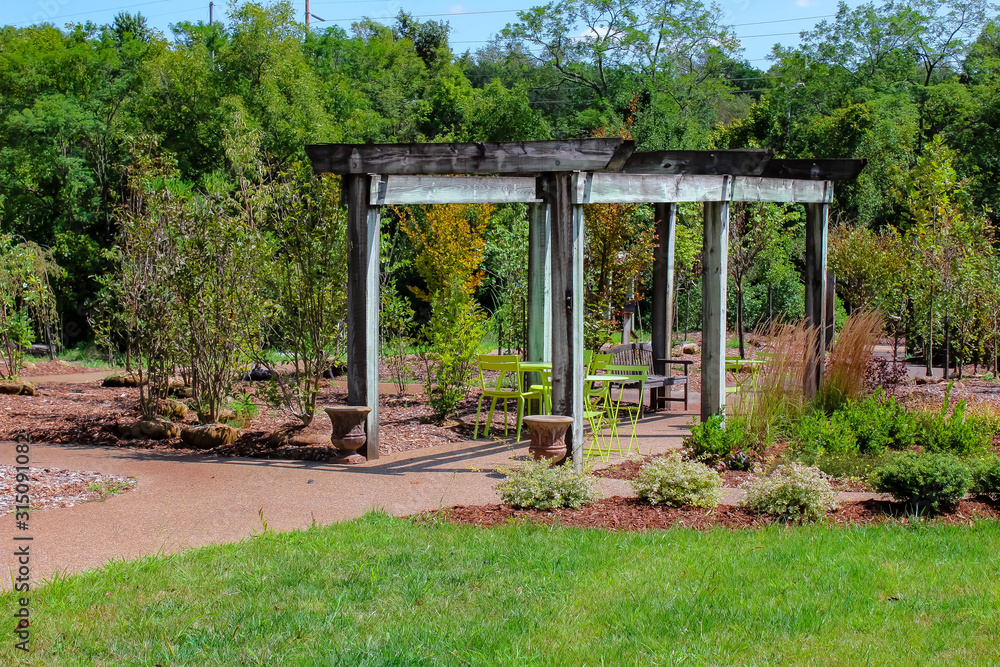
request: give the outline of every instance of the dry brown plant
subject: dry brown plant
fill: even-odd
[[[796,323],[775,322],[758,328],[753,335],[766,341],[763,349],[757,356],[768,361],[756,373],[751,384],[751,390],[741,395],[735,407],[735,415],[744,425],[746,430],[761,443],[771,442],[775,433],[787,428],[790,424],[799,419],[806,409],[806,402],[803,390],[805,372],[816,345],[818,330],[807,328],[803,321]]]
[[[857,309],[848,317],[830,353],[816,398],[816,406],[829,414],[850,400],[854,400],[862,396],[865,391],[865,377],[867,368],[877,342],[883,332],[884,320],[879,310]]]

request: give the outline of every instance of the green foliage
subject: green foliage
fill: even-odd
[[[677,454],[670,455],[656,458],[642,466],[637,476],[631,483],[639,498],[648,502],[652,505],[664,505],[677,507],[686,506],[713,508],[719,505],[722,495],[722,477],[702,463],[694,461],[685,461]]]
[[[691,451],[694,458],[710,462],[721,461],[725,462],[734,454],[750,444],[748,436],[742,427],[742,421],[732,418],[724,421],[721,415],[714,415],[706,422],[690,424],[691,434],[685,438],[685,444]]]
[[[0,235],[0,352],[6,368],[0,377],[17,381],[21,369],[25,348],[35,341],[34,324],[41,330],[50,331],[55,322],[54,296],[49,283],[49,273],[57,274],[61,269],[53,262],[51,253],[33,243],[15,239],[9,235]]]
[[[423,333],[430,347],[423,355],[426,374],[426,393],[435,418],[442,420],[454,412],[459,402],[467,395],[469,380],[481,342],[485,334],[483,311],[459,283],[451,283],[433,293],[431,319],[423,329]]]
[[[399,396],[404,395],[407,385],[413,374],[413,369],[408,356],[411,339],[409,333],[414,311],[405,297],[399,293],[394,282],[391,282],[381,290],[381,309],[380,316],[381,342],[380,353],[387,366]]]
[[[1000,456],[994,455],[988,455],[978,460],[970,463],[970,469],[972,481],[970,491],[977,494],[989,496],[995,499],[1000,498]]]
[[[918,443],[930,451],[940,451],[963,455],[973,454],[985,451],[1000,430],[1000,423],[993,417],[984,414],[966,416],[967,405],[965,400],[960,400],[949,412],[950,394],[954,383],[950,383],[945,393],[941,409],[937,412],[926,411],[919,414],[919,426]]]
[[[527,460],[518,467],[511,469],[497,469],[507,477],[495,486],[505,504],[521,508],[550,509],[563,507],[577,508],[598,498],[598,494],[593,484],[593,477],[586,473],[576,473],[570,465],[550,466],[548,461]]]
[[[755,475],[745,486],[746,496],[741,505],[753,511],[773,515],[783,520],[814,521],[822,519],[826,512],[836,509],[835,495],[825,474],[815,467],[808,467],[793,463],[779,466],[768,475]]]
[[[943,452],[923,454],[908,452],[891,458],[875,470],[869,477],[869,482],[876,491],[890,494],[898,501],[906,503],[916,510],[925,509],[936,511],[953,506],[967,493],[973,481],[968,465],[955,455]]]
[[[805,414],[795,426],[795,432],[793,436],[793,449],[802,460],[815,461],[824,453],[838,453],[855,454],[859,452],[858,440],[854,429],[845,412],[838,412],[829,418],[821,410]]]
[[[918,422],[915,413],[909,411],[894,397],[880,393],[849,402],[841,413],[856,437],[858,451],[864,454],[881,455],[888,449],[903,450],[917,444]]]

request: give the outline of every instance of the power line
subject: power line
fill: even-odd
[[[92,14],[100,12],[128,10],[137,7],[147,6],[157,4],[162,4],[168,2],[175,2],[175,0],[151,0],[153,1],[123,6],[97,9],[69,14],[47,17],[42,22],[32,21],[24,21],[11,24],[13,26],[32,25],[40,23],[50,22],[54,20]]]

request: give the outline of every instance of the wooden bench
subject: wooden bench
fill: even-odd
[[[653,359],[650,344],[631,343],[615,346],[605,352],[613,355],[613,365],[627,365],[644,366],[649,370],[645,387],[650,389],[649,402],[649,411],[654,412],[660,409],[669,409],[669,403],[683,401],[685,410],[689,409],[689,368],[693,361],[674,359]],[[683,397],[672,397],[669,391],[672,386],[683,386]],[[683,367],[683,374],[673,376],[673,370],[678,367]],[[639,396],[639,403],[642,408],[643,397]]]

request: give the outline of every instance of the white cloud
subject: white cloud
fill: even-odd
[[[463,5],[459,4],[454,5],[450,5],[448,9],[449,13],[464,13],[465,9]]]
[[[810,0],[796,0],[796,5],[799,7],[808,7],[812,4]]]

